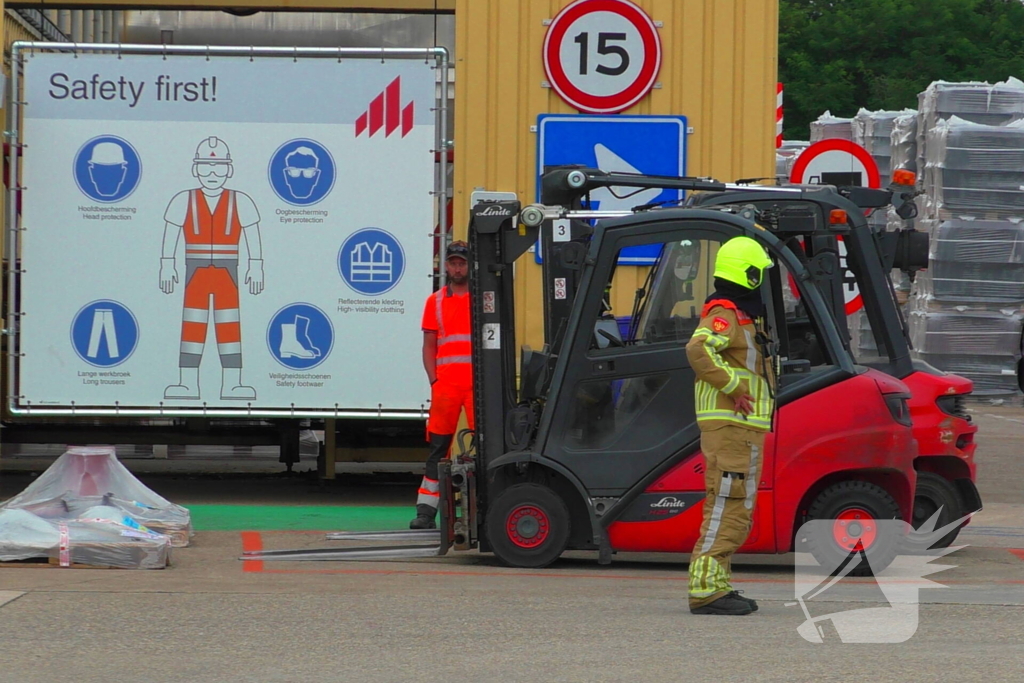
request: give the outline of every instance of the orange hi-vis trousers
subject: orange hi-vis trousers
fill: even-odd
[[[239,304],[239,293],[237,283],[237,266],[235,261],[222,265],[192,265],[187,261],[188,280],[185,286],[179,367],[199,367],[204,350],[210,314],[210,301],[212,297],[214,327],[221,364],[225,368],[242,368]]]

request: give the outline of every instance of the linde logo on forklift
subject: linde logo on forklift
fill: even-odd
[[[664,508],[681,509],[686,507],[686,502],[682,501],[675,497],[670,496],[663,498],[657,502],[650,505],[653,508]]]
[[[500,205],[494,204],[488,206],[476,214],[479,216],[510,216],[512,213],[510,209]]]

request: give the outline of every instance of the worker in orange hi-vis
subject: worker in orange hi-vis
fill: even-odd
[[[431,388],[431,404],[427,427],[430,450],[423,479],[418,494],[415,519],[410,523],[410,529],[434,529],[439,498],[438,464],[446,456],[451,446],[461,411],[465,409],[469,428],[474,430],[472,354],[470,318],[468,243],[456,240],[448,246],[445,253],[447,284],[427,298],[422,321],[423,339],[423,363]]]
[[[247,194],[224,187],[235,171],[227,144],[215,137],[210,137],[199,143],[192,164],[192,175],[199,181],[200,187],[180,192],[172,198],[165,213],[165,226],[160,263],[160,289],[167,294],[172,294],[179,277],[176,256],[178,241],[184,236],[185,248],[184,296],[179,359],[180,376],[178,383],[166,387],[165,399],[200,400],[199,369],[204,351],[212,299],[213,318],[222,373],[221,399],[254,400],[257,395],[253,387],[241,383],[242,364],[238,274],[240,240],[244,237],[248,256],[244,282],[252,295],[260,295],[264,286],[262,251],[257,207]]]

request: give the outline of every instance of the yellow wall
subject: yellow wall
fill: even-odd
[[[689,137],[688,173],[729,181],[741,178],[770,176],[774,173],[775,97],[777,70],[778,0],[633,0],[659,23],[664,57],[659,76],[660,87],[626,113],[686,115],[695,132]],[[459,236],[465,235],[471,191],[478,187],[493,191],[515,191],[524,203],[535,202],[536,134],[529,131],[540,113],[575,113],[552,89],[543,87],[542,45],[547,28],[543,23],[569,2],[564,0],[456,0],[454,229]],[[529,253],[517,264],[516,279],[520,341],[537,347],[542,339],[540,270]],[[620,277],[633,279],[615,288],[629,295],[642,282],[645,269],[625,267]],[[615,301],[617,310],[629,309],[632,301]],[[532,305],[529,316],[524,312],[527,302]]]

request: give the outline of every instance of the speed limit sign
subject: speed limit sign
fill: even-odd
[[[543,50],[545,72],[552,88],[569,104],[582,112],[607,114],[623,111],[640,101],[654,86],[660,68],[662,52],[660,37],[653,21],[642,9],[627,0],[578,0],[562,9],[550,24],[545,38]]]

